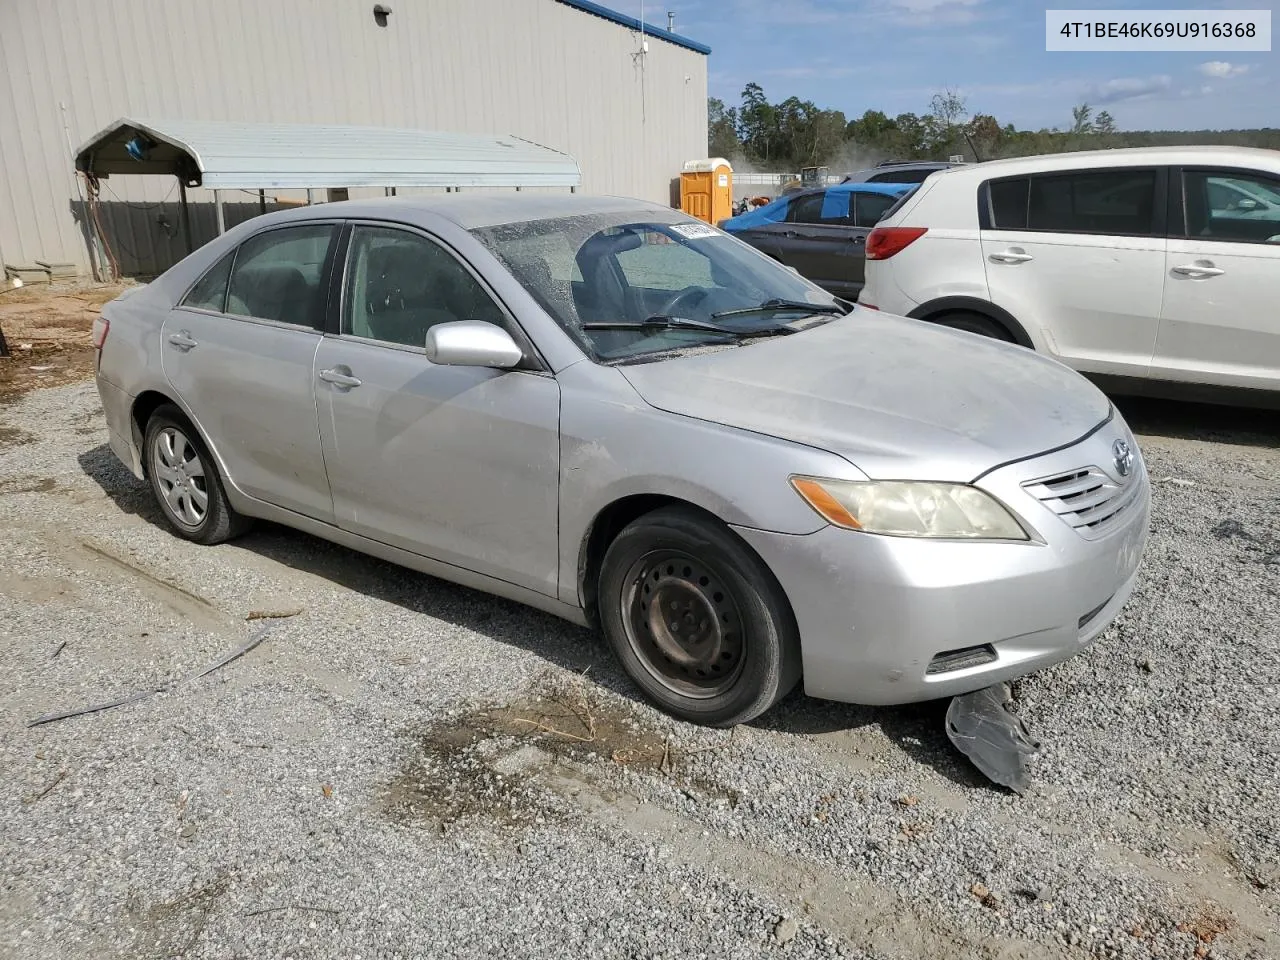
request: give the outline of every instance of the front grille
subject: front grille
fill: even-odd
[[[1021,485],[1033,496],[1060,517],[1086,539],[1097,539],[1109,532],[1119,521],[1122,514],[1138,497],[1140,486],[1136,473],[1123,484],[1118,484],[1095,465],[1045,478],[1025,482]]]

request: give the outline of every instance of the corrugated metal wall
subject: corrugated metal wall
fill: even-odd
[[[256,121],[369,124],[517,135],[571,154],[583,169],[583,192],[628,195],[669,203],[683,161],[706,154],[706,56],[652,37],[642,66],[637,63],[638,35],[625,27],[550,0],[398,0],[385,28],[375,25],[371,0],[48,0],[37,3],[0,0],[0,255],[6,263],[69,260],[87,272],[89,263],[68,138],[73,148],[120,116]],[[158,273],[185,253],[173,178],[116,176],[103,181],[103,226],[126,273]],[[191,190],[197,243],[213,235],[209,193]],[[237,194],[243,204],[228,210],[229,223],[257,213],[256,196]]]

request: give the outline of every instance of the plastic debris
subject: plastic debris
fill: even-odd
[[[946,715],[946,726],[949,739],[990,780],[1022,794],[1029,785],[1027,760],[1039,750],[1041,744],[1032,737],[1023,720],[1011,711],[1012,696],[1008,683],[1002,683],[953,698]]]

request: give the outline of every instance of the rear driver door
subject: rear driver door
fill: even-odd
[[[167,317],[162,329],[162,369],[167,379],[225,467],[232,483],[246,495],[319,520],[331,521],[332,509],[317,425],[312,362],[320,342],[337,225],[332,222],[311,222],[269,228],[251,236],[205,273]]]

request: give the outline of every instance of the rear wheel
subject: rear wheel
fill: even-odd
[[[978,313],[965,311],[942,314],[932,320],[939,325],[972,333],[1011,343],[1017,342],[1005,326],[988,317]]]
[[[186,539],[209,545],[225,542],[241,534],[249,527],[250,521],[235,512],[228,503],[213,459],[198,434],[176,406],[165,404],[155,410],[147,422],[144,438],[144,450],[148,475],[154,495],[166,520],[175,532]]]
[[[684,508],[663,508],[634,521],[619,534],[606,552],[599,579],[600,618],[607,640],[630,678],[663,710],[692,722],[713,726],[730,726],[748,721],[767,710],[793,688],[800,677],[800,644],[794,617],[783,592],[766,566],[722,524]]]

